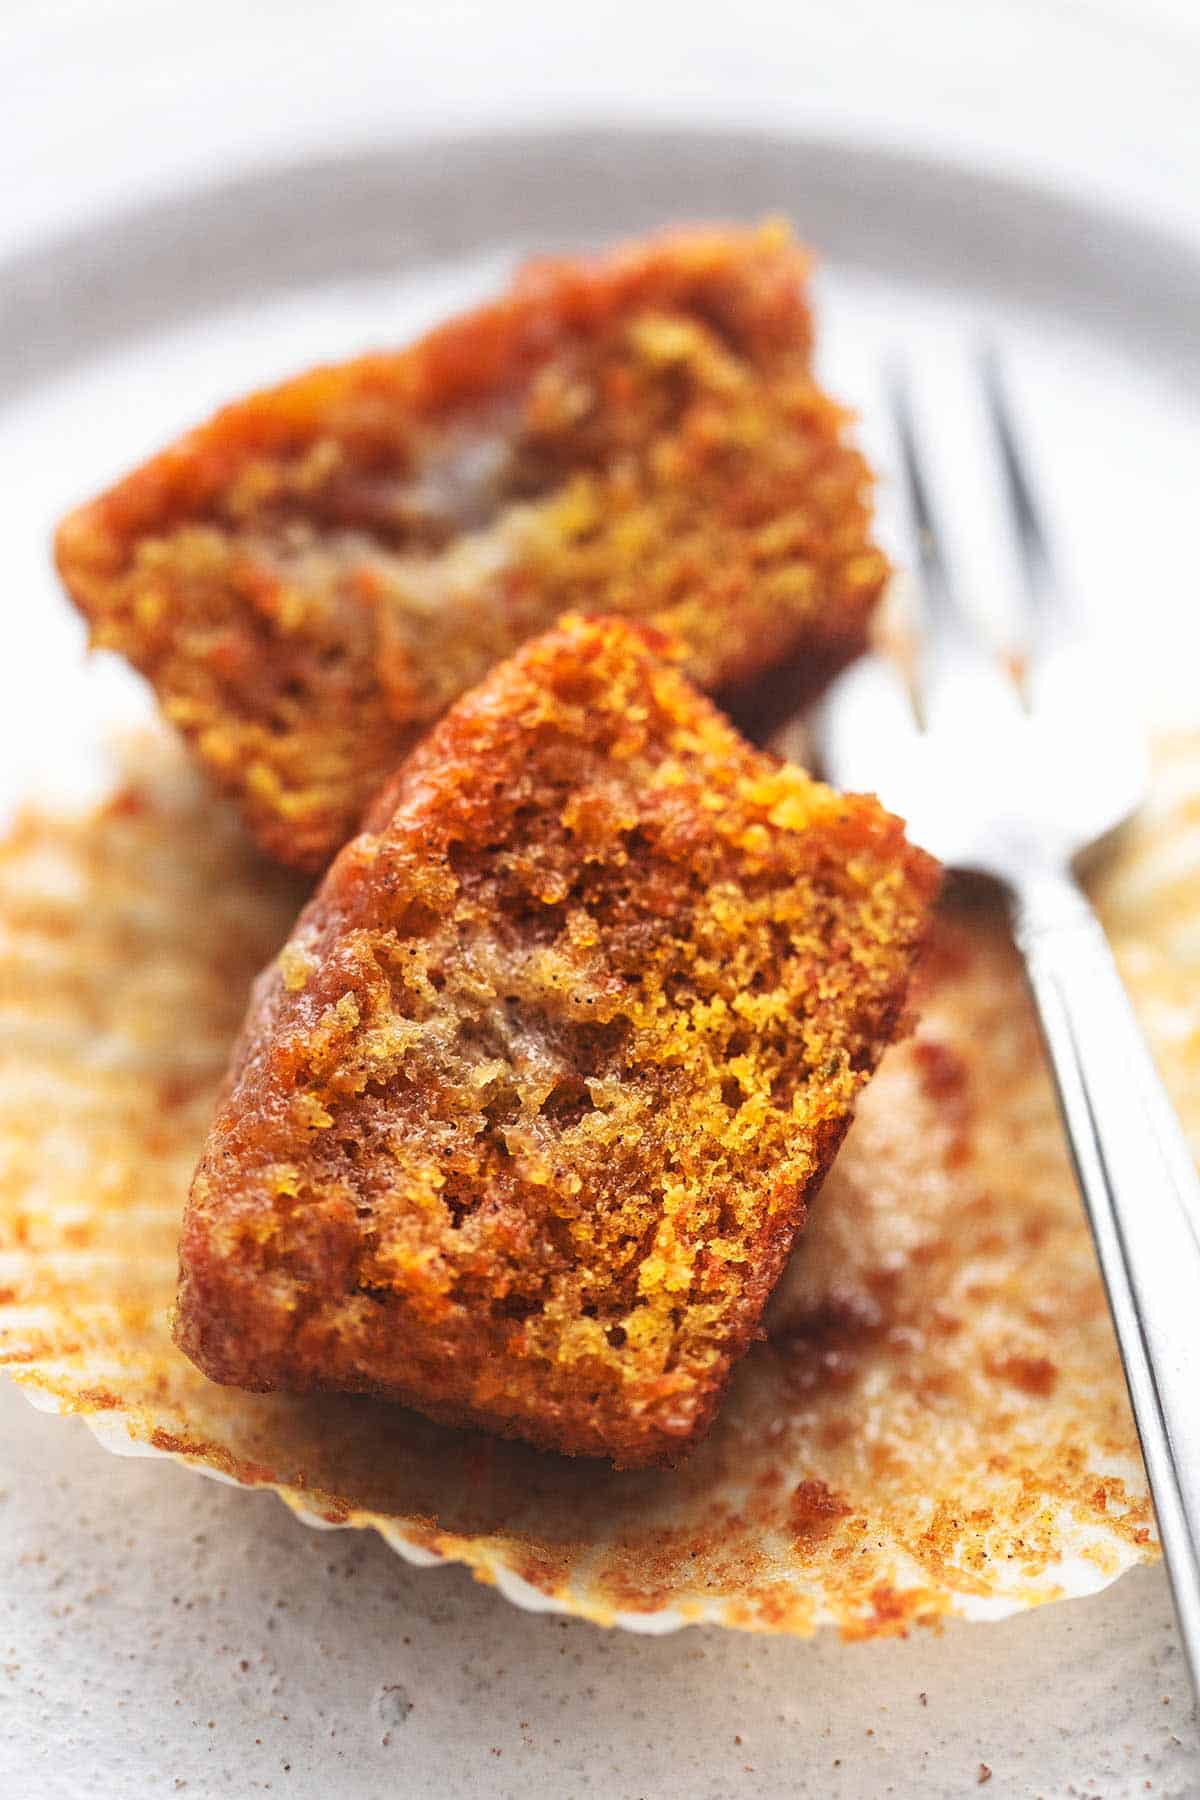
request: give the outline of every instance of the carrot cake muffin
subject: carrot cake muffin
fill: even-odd
[[[632,1466],[675,1462],[706,1430],[736,1360],[745,1352],[861,1090],[902,1019],[906,988],[936,882],[936,868],[871,797],[841,795],[751,747],[667,659],[658,634],[620,621],[571,618],[503,663],[426,735],[332,865],[276,963],[261,977],[191,1193],[182,1234],[176,1341],[214,1381],[255,1389],[363,1391],[403,1401],[433,1416]]]
[[[366,805],[424,728],[497,661],[569,609],[647,619],[683,640],[688,674],[708,691],[728,690],[788,658],[822,675],[857,653],[887,570],[869,535],[867,466],[844,439],[845,416],[812,377],[806,258],[780,225],[751,230],[681,230],[590,258],[533,262],[504,294],[403,349],[316,370],[230,406],[62,522],[56,542],[58,566],[98,645],[119,651],[149,677],[165,710],[213,777],[237,798],[254,835],[271,854],[295,867],[320,869],[359,824]]]

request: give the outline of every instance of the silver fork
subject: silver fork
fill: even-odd
[[[892,662],[872,655],[850,669],[831,690],[816,717],[816,739],[828,777],[843,788],[872,790],[909,821],[910,834],[952,868],[985,874],[1002,885],[1033,995],[1108,1296],[1194,1686],[1200,1697],[1200,1182],[1185,1138],[1148,1053],[1102,930],[1075,876],[1078,859],[1126,820],[1142,798],[1147,778],[1146,752],[1112,677],[1058,587],[1043,525],[995,358],[982,359],[982,391],[1026,587],[1032,654],[1020,689],[985,649],[956,593],[917,437],[907,379],[897,374],[890,388],[903,480],[914,529],[925,626],[916,672],[918,723],[908,687]]]

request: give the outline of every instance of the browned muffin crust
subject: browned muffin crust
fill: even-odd
[[[230,406],[61,523],[55,544],[59,571],[101,646],[119,651],[149,677],[164,708],[215,780],[238,798],[252,832],[270,853],[292,866],[319,869],[357,827],[367,804],[424,727],[500,658],[570,609],[645,618],[682,639],[690,676],[712,692],[742,683],[786,659],[803,661],[820,679],[858,652],[887,567],[869,539],[868,469],[843,439],[845,418],[812,379],[806,259],[779,225],[754,230],[684,231],[625,246],[595,259],[536,262],[520,272],[509,292],[401,350],[314,371]]]
[[[861,1089],[896,1028],[937,872],[872,798],[840,795],[751,748],[659,653],[662,644],[621,622],[569,620],[501,665],[434,728],[378,802],[366,830],[342,850],[278,960],[262,977],[186,1209],[176,1332],[181,1347],[214,1380],[256,1389],[359,1389],[397,1398],[435,1416],[630,1465],[673,1462],[706,1430],[735,1360],[744,1353]]]

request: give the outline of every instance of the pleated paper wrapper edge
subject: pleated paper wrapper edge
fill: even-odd
[[[171,1344],[168,1323],[181,1204],[253,976],[283,944],[304,891],[255,857],[225,809],[203,792],[166,736],[145,736],[128,750],[123,783],[100,808],[71,815],[28,809],[0,848],[0,1362],[37,1405],[81,1417],[107,1449],[162,1456],[242,1486],[273,1488],[306,1524],[375,1530],[410,1563],[464,1563],[517,1604],[654,1633],[697,1622],[801,1634],[831,1624],[850,1637],[887,1636],[949,1617],[988,1619],[1098,1589],[1157,1551],[1151,1508],[1106,1306],[1021,974],[999,919],[982,904],[944,914],[922,974],[917,1030],[885,1057],[768,1312],[765,1335],[742,1363],[710,1438],[677,1472],[624,1472],[434,1425],[407,1411],[360,1397],[252,1395],[208,1383]],[[1200,1142],[1200,735],[1161,746],[1152,801],[1105,870],[1096,896],[1142,1019],[1188,1131]]]

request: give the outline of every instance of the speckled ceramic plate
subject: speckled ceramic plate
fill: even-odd
[[[165,1328],[181,1199],[249,977],[285,934],[298,893],[258,864],[162,744],[142,743],[120,772],[107,751],[112,723],[149,716],[142,688],[116,665],[82,663],[82,634],[52,585],[45,547],[54,517],[222,399],[313,361],[400,339],[495,282],[518,251],[592,242],[674,218],[786,211],[828,258],[820,297],[825,378],[864,413],[863,437],[885,467],[888,449],[875,404],[880,360],[903,343],[930,410],[966,382],[971,341],[984,330],[1003,339],[1075,578],[1101,618],[1127,619],[1130,700],[1161,726],[1194,709],[1191,611],[1178,606],[1200,385],[1191,348],[1200,272],[1181,246],[1035,191],[880,152],[763,137],[628,133],[469,142],[287,170],[109,223],[0,272],[4,338],[24,351],[0,378],[0,478],[19,526],[10,578],[23,595],[24,654],[0,667],[4,803],[33,790],[120,798],[64,817],[26,817],[4,849],[0,890],[0,1331],[5,1359],[32,1398],[83,1415],[111,1447],[159,1452],[248,1485],[272,1485],[309,1522],[375,1527],[412,1560],[464,1560],[516,1600],[653,1630],[703,1618],[746,1627],[884,1632],[950,1613],[983,1618],[1098,1586],[1153,1550],[1151,1516],[1098,1281],[1016,970],[992,920],[947,920],[932,967],[921,1036],[887,1058],[772,1310],[769,1339],[748,1357],[711,1440],[677,1475],[615,1475],[434,1426],[364,1400],[248,1396],[212,1387],[171,1349]],[[1195,1064],[1200,968],[1196,745],[1179,739],[1162,766],[1160,803],[1110,881],[1108,912],[1136,992],[1191,1125],[1200,1126]],[[964,577],[985,616],[1004,629],[1007,569],[984,514],[956,522]],[[883,533],[902,552],[884,486]]]

